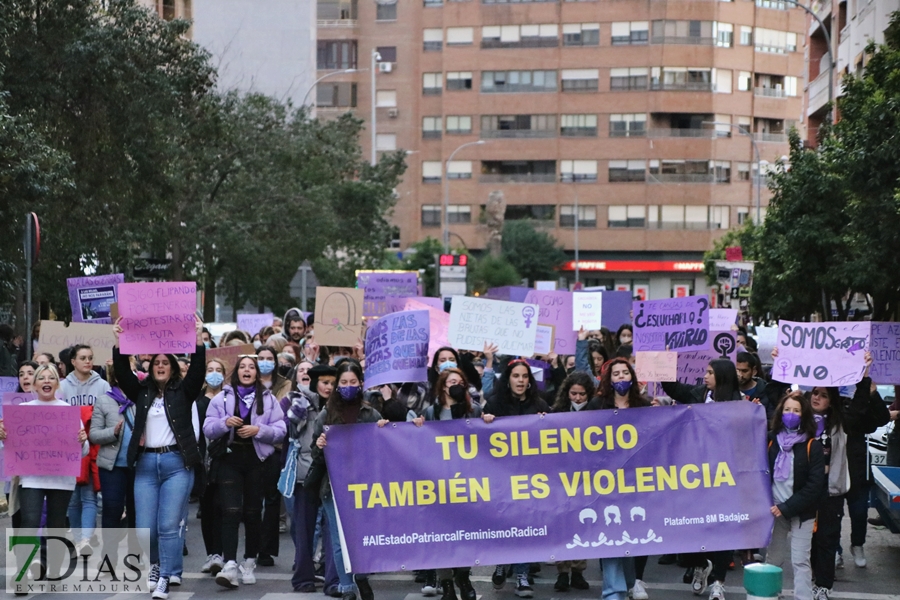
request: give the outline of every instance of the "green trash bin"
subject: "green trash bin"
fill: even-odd
[[[777,600],[782,590],[783,582],[783,570],[779,567],[762,563],[755,563],[744,567],[744,586],[747,593],[747,600]]]

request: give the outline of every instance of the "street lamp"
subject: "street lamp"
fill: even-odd
[[[832,44],[831,37],[824,23],[813,10],[795,0],[781,0],[787,4],[798,7],[802,9],[816,20],[821,28],[826,41],[828,58],[828,100],[830,108],[830,113],[833,121],[834,112],[833,99],[833,71],[834,63],[832,51]]]
[[[712,121],[705,121],[701,124],[707,125],[722,126],[727,126],[732,128],[736,128],[739,133],[747,136],[750,141],[756,157],[757,175],[756,186],[756,221],[757,227],[761,222],[761,198],[760,194],[761,184],[761,165],[759,149],[757,144],[751,132],[745,130],[739,125],[724,122]]]
[[[365,71],[365,69],[359,70],[351,67],[350,69],[346,69],[337,71],[333,71],[326,74],[314,81],[304,96],[303,101],[301,106],[306,106],[307,102],[309,96],[316,87],[318,83],[330,77],[345,74],[350,74]]]
[[[371,166],[376,166],[376,77],[376,63],[382,59],[381,55],[373,47],[371,55]]]
[[[445,255],[449,253],[450,234],[449,229],[449,165],[456,153],[465,148],[470,146],[486,144],[484,139],[465,143],[456,148],[450,155],[445,164],[444,173],[444,199],[443,222],[443,228],[442,235]]]

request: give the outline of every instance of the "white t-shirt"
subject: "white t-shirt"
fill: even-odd
[[[169,446],[176,444],[176,439],[167,418],[164,403],[164,399],[161,395],[153,400],[147,415],[145,430],[145,441],[144,446],[147,448],[157,448]]]
[[[76,486],[76,477],[57,476],[24,475],[20,477],[20,487],[35,489],[52,489],[73,491]],[[24,405],[55,406],[71,406],[66,402],[56,398],[55,400],[47,402],[40,400],[34,400],[21,404]],[[82,446],[82,456],[86,456],[89,452],[89,443],[86,439]],[[84,429],[83,422],[80,429]]]

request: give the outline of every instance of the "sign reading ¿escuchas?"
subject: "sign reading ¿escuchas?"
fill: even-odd
[[[326,456],[343,534],[345,566],[355,573],[691,552],[766,547],[773,522],[771,488],[766,459],[766,421],[763,407],[750,403],[736,403],[644,408],[499,418],[489,425],[478,419],[427,422],[421,429],[408,422],[380,428],[373,424],[342,425],[329,428]],[[374,455],[391,460],[371,460]]]

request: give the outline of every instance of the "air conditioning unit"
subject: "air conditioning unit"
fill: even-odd
[[[387,112],[389,118],[397,118],[399,114],[399,110],[395,107],[396,108],[389,108]]]
[[[381,73],[390,73],[392,70],[392,63],[388,62],[382,62],[378,63],[378,71]]]

